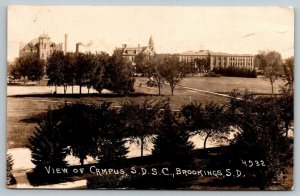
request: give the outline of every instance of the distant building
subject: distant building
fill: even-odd
[[[179,56],[179,60],[181,61],[185,61],[187,62],[197,58],[200,59],[206,59],[208,62],[211,70],[218,67],[226,68],[232,66],[237,68],[241,68],[254,69],[254,55],[248,54],[230,54],[218,52],[214,52],[207,50],[202,50],[194,52],[194,51],[185,52],[177,54]]]
[[[51,41],[49,36],[46,34],[42,34],[37,38],[32,40],[28,43],[20,47],[19,53],[19,57],[22,57],[31,54],[36,54],[38,55],[40,59],[42,59],[46,61],[49,56],[56,50],[62,51],[63,49],[62,43],[57,44]]]
[[[117,48],[117,49],[121,49],[123,53],[123,57],[127,59],[131,62],[134,62],[135,56],[141,53],[143,53],[150,56],[154,56],[155,52],[154,43],[152,36],[151,36],[148,43],[148,46],[140,46],[139,43],[137,47],[128,47],[127,44],[123,44],[121,48]]]

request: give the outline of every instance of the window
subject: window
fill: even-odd
[[[42,48],[46,49],[46,44],[42,45],[45,47]]]
[[[42,58],[44,58],[44,53],[42,53]]]

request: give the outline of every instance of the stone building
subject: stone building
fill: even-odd
[[[206,59],[209,64],[210,70],[212,70],[215,68],[221,67],[224,68],[232,66],[238,68],[244,68],[252,70],[254,69],[254,55],[248,54],[231,54],[218,52],[214,52],[207,50],[202,50],[194,52],[194,51],[185,52],[177,54],[179,56],[179,60],[182,61],[187,61],[185,62],[191,61],[197,58],[200,59]]]
[[[19,57],[25,56],[31,54],[36,54],[38,55],[40,59],[42,59],[46,61],[49,56],[56,50],[62,51],[63,49],[63,44],[61,43],[57,44],[51,41],[49,36],[46,34],[42,34],[37,38],[32,40],[28,43],[20,47],[19,53]]]
[[[117,49],[121,49],[123,53],[123,57],[127,59],[131,62],[134,62],[135,56],[141,53],[143,53],[147,55],[152,56],[155,54],[154,42],[152,36],[150,38],[147,46],[140,46],[139,43],[137,47],[128,47],[127,44],[123,44],[121,48],[117,48]]]

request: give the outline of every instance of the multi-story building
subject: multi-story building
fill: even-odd
[[[210,69],[211,70],[212,70],[219,67],[224,68],[232,66],[237,68],[241,68],[254,69],[254,55],[246,54],[230,54],[218,52],[214,52],[207,50],[201,50],[196,52],[192,51],[180,53],[178,54],[180,62],[181,61],[191,61],[195,59],[206,59],[209,65]]]
[[[127,44],[123,44],[121,48],[117,48],[117,49],[121,49],[123,53],[123,57],[127,59],[131,62],[134,62],[135,56],[141,53],[143,53],[147,55],[152,56],[155,54],[154,42],[152,36],[151,36],[148,43],[148,46],[140,46],[139,43],[137,47],[128,47]]]
[[[58,50],[62,51],[63,49],[62,43],[57,44],[51,41],[49,36],[46,34],[42,34],[37,38],[32,40],[28,43],[20,47],[19,53],[19,57],[25,56],[30,54],[34,54],[38,55],[39,58],[44,60],[46,61],[49,56],[54,52],[52,51]],[[66,35],[65,39],[67,37]]]

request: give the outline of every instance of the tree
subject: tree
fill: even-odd
[[[16,64],[15,63],[11,63],[7,62],[7,72],[9,81],[7,82],[11,83],[13,81],[21,78],[21,76],[18,69],[17,68]]]
[[[136,67],[136,71],[137,73],[141,73],[142,75],[147,77],[148,79],[154,81],[157,85],[158,89],[158,93],[160,96],[161,92],[162,80],[163,80],[162,76],[161,76],[159,71],[161,70],[162,64],[162,58],[159,56],[149,56],[145,54],[141,53],[137,55],[135,59]]]
[[[131,137],[133,142],[137,143],[141,149],[141,157],[143,157],[143,150],[146,149],[148,140],[151,135],[156,131],[157,126],[158,114],[160,110],[165,107],[165,101],[159,100],[158,101],[146,99],[138,101],[131,100],[123,103],[121,107],[120,114],[123,126],[129,137]]]
[[[106,65],[104,73],[104,77],[103,88],[105,88],[114,92],[118,94],[126,94],[130,93],[134,91],[134,87],[133,87],[135,79],[134,78],[134,73],[133,68],[130,62],[125,59],[122,55],[122,51],[119,50],[115,50],[113,55],[109,58],[108,62]]]
[[[65,105],[62,109],[62,124],[61,122],[62,129],[66,137],[65,138],[66,142],[70,147],[72,151],[72,154],[80,159],[80,164],[83,165],[86,158],[89,155],[93,156],[96,153],[97,147],[95,140],[97,134],[97,130],[94,125],[94,121],[96,116],[96,112],[95,105],[88,105],[77,103],[70,105]]]
[[[28,55],[21,57],[17,58],[15,65],[16,70],[13,71],[17,73],[24,78],[24,83],[25,83],[27,79],[31,81],[37,81],[43,78],[44,72],[45,63],[42,59],[41,61],[38,56],[34,54],[30,55]]]
[[[294,91],[294,57],[289,57],[291,58],[286,59],[283,65],[284,76],[284,80],[286,81],[285,87],[286,86],[288,93],[289,91],[292,95]]]
[[[170,162],[173,166],[180,167],[187,166],[191,166],[193,160],[192,151],[194,147],[192,143],[189,140],[189,135],[177,121],[168,106],[163,112],[162,117],[159,124],[159,130],[154,138],[154,147],[152,153],[153,155],[158,157],[161,160]]]
[[[82,53],[78,52],[80,53],[76,53],[75,57],[74,76],[75,84],[79,85],[79,94],[83,93],[82,92],[82,86],[88,85],[89,89],[91,86],[92,76],[95,70],[93,65],[93,54],[89,53]]]
[[[282,125],[283,125],[282,129],[285,130],[285,135],[288,139],[288,133],[290,129],[293,130],[294,114],[294,98],[293,94],[290,94],[290,92],[284,92],[282,96],[277,98],[275,103],[274,104],[278,105],[278,107],[280,118],[282,121]]]
[[[93,88],[99,92],[100,94],[104,87],[105,77],[104,72],[105,74],[105,68],[108,62],[109,56],[107,53],[103,52],[99,53],[96,53],[94,59],[95,69],[92,80],[92,84]]]
[[[49,57],[47,63],[47,67],[46,72],[48,76],[49,80],[48,81],[48,85],[54,85],[55,87],[55,92],[57,92],[57,86],[63,86],[64,90],[64,94],[66,94],[67,89],[68,85],[72,85],[73,87],[73,76],[74,58],[72,54],[67,52],[66,56],[62,51],[54,51]]]
[[[239,160],[249,160],[253,159],[258,160],[263,160],[266,166],[260,169],[253,170],[249,169],[249,176],[246,177],[254,180],[261,189],[266,189],[274,183],[272,182],[279,182],[281,174],[286,174],[286,170],[292,160],[291,160],[293,153],[291,142],[288,138],[284,137],[282,123],[280,107],[276,102],[276,97],[260,97],[256,98],[254,97],[247,100],[241,100],[241,102],[246,104],[240,104],[236,117],[236,122],[239,128],[239,130],[232,141],[234,156]]]
[[[14,165],[13,161],[12,156],[11,154],[7,154],[6,157],[6,165],[7,169],[6,174],[6,184],[8,185],[15,184],[16,182],[15,178],[14,177],[12,172],[13,168],[13,163]]]
[[[217,103],[210,103],[206,105],[197,104],[191,103],[193,104],[186,105],[182,107],[182,113],[185,119],[185,123],[189,131],[193,134],[198,134],[205,137],[203,147],[205,150],[208,139],[211,138],[215,140],[219,140],[226,139],[228,135],[230,130],[228,127],[229,126],[226,118],[224,106],[220,105]]]
[[[96,139],[97,143],[97,156],[102,164],[107,165],[112,165],[121,161],[126,158],[126,154],[128,153],[128,149],[125,145],[126,141],[121,124],[120,119],[118,112],[114,109],[110,109],[110,103],[102,103],[97,109],[96,115],[97,114],[95,119],[90,119],[94,122],[97,129],[97,135]]]
[[[274,94],[274,83],[278,77],[282,74],[282,59],[280,53],[279,53],[275,51],[271,51],[269,52],[260,52],[257,56],[256,54],[255,59],[256,65],[257,63],[261,70],[262,69],[265,76],[265,77],[269,79],[272,89],[272,94]]]
[[[171,94],[173,95],[175,86],[178,85],[181,80],[185,77],[187,73],[186,68],[187,68],[185,63],[183,62],[179,61],[178,57],[172,56],[170,57],[166,57],[162,59],[161,65],[157,71],[160,76],[165,79],[166,82],[168,82],[171,90]]]
[[[65,158],[68,153],[67,145],[63,141],[64,136],[63,135],[63,130],[61,126],[61,122],[54,113],[49,109],[45,114],[43,114],[39,120],[38,125],[36,126],[34,134],[29,138],[27,146],[31,151],[31,155],[32,159],[31,160],[36,166],[34,171],[38,173],[40,172],[44,173],[46,167],[50,166],[55,168],[56,167],[66,167],[67,165]]]

